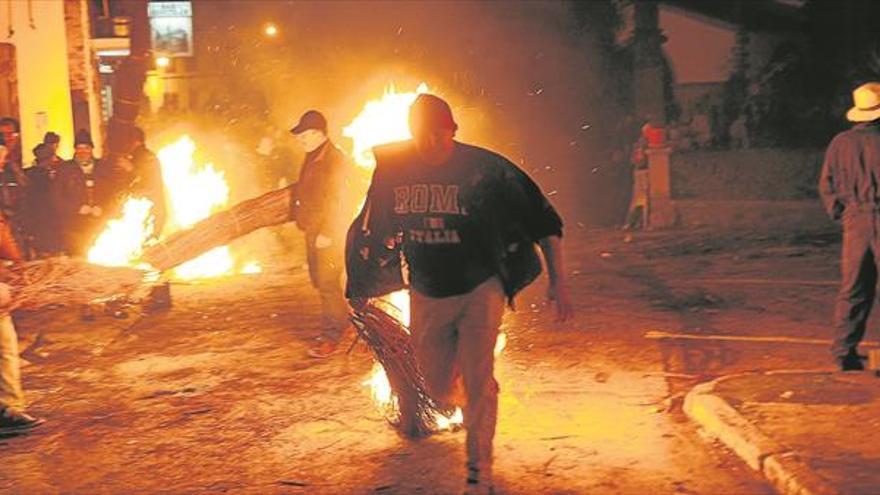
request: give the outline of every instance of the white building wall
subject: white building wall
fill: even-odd
[[[29,15],[28,2],[11,1],[11,19],[5,4],[0,11],[0,28],[4,35],[10,25],[14,31],[13,35],[0,41],[14,45],[16,49],[17,72],[23,161],[26,166],[33,161],[32,149],[42,141],[45,132],[54,131],[62,137],[59,155],[72,156],[74,130],[70,92],[63,0],[36,0],[31,3],[32,20]]]

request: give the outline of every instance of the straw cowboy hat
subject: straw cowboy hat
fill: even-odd
[[[880,119],[880,82],[869,82],[858,87],[853,92],[854,107],[847,112],[846,116],[849,121],[856,122],[869,122],[875,120]]]

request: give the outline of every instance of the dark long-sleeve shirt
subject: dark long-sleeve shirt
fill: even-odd
[[[848,211],[880,211],[880,120],[869,123],[857,124],[850,129],[842,132],[835,136],[827,148],[819,183],[819,193],[826,211],[832,219],[838,220]]]

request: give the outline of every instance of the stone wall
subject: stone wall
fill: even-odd
[[[821,150],[756,149],[752,150],[700,151],[672,154],[670,160],[671,199],[652,202],[651,224],[653,228],[710,226],[724,228],[746,228],[765,231],[782,228],[812,229],[833,227],[818,199],[817,186],[823,155]]]
[[[673,199],[752,200],[792,200],[817,198],[817,185],[824,152],[818,149],[753,149],[751,150],[697,151],[673,153],[670,161]]]

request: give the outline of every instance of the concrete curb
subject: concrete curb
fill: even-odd
[[[760,472],[781,495],[839,495],[838,491],[823,479],[796,454],[770,438],[742,416],[725,400],[714,393],[717,383],[753,374],[727,375],[714,381],[697,385],[686,395],[684,403],[684,411],[687,416],[698,424],[710,436],[716,438],[732,450],[751,467]]]

